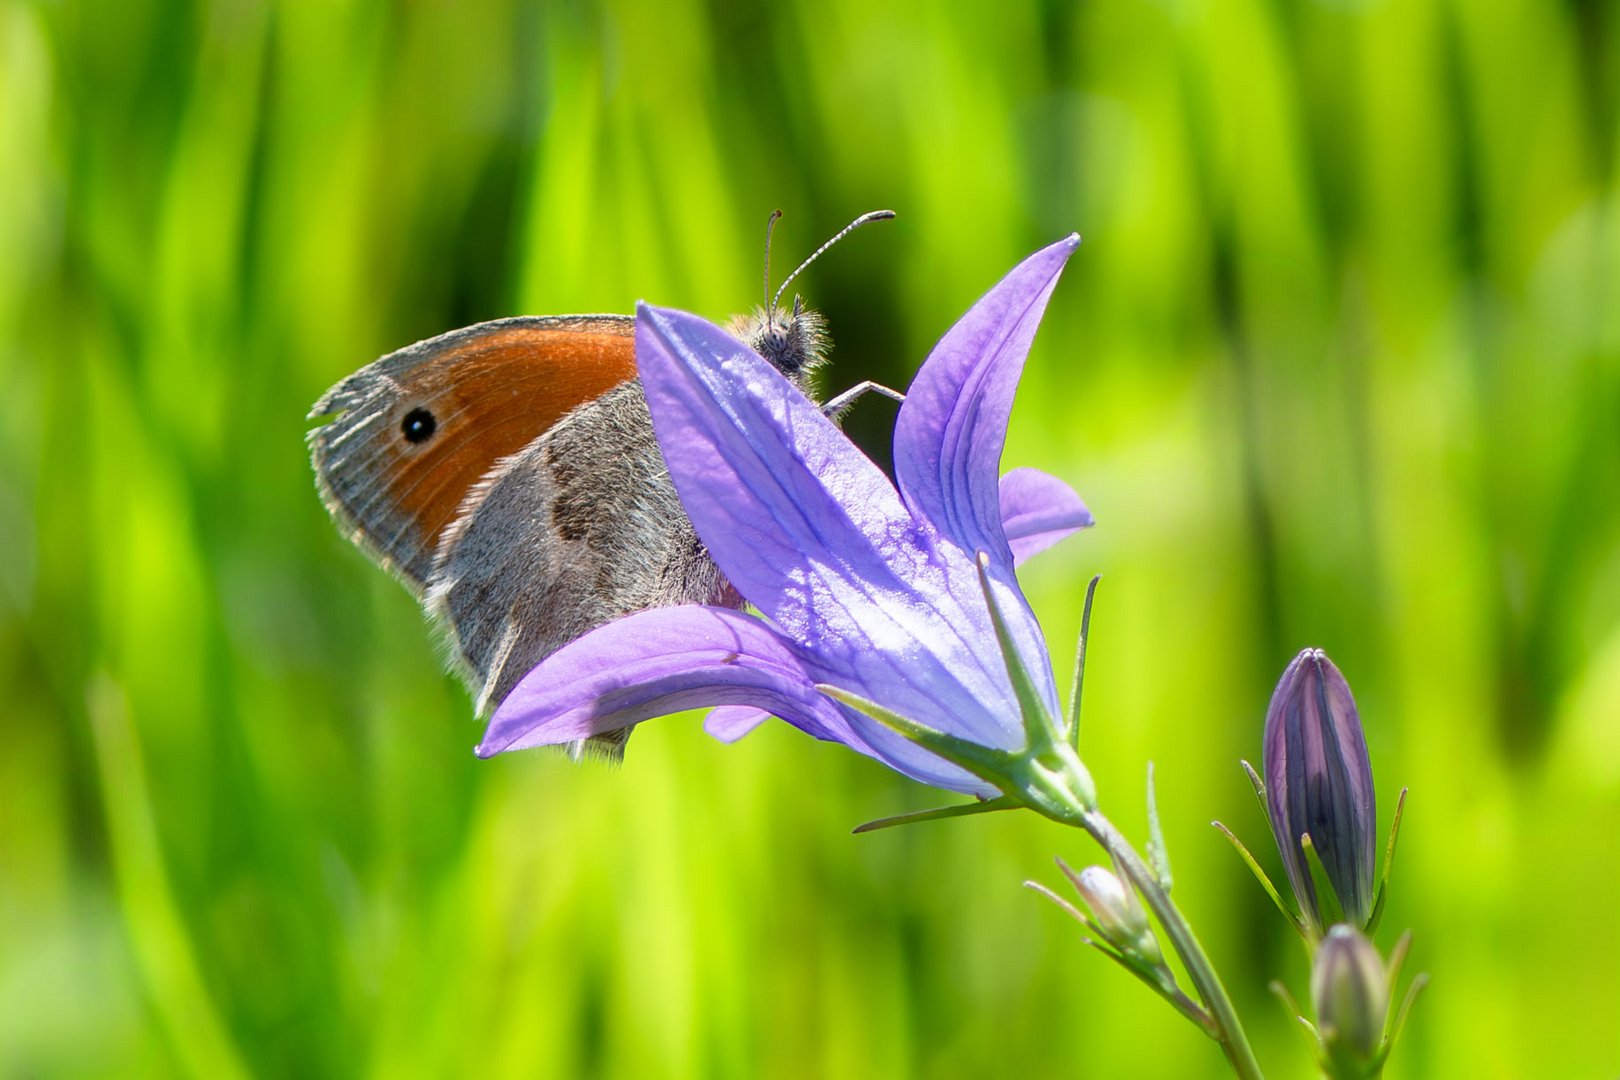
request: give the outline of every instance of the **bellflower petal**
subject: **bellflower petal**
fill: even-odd
[[[1033,468],[1016,468],[1001,477],[999,495],[1002,524],[1016,565],[1057,543],[1079,529],[1093,526],[1094,518],[1085,504],[1069,485],[1057,478]]]
[[[918,749],[893,733],[881,728],[873,729],[868,718],[852,712],[848,717],[853,723],[866,727],[868,736],[878,739],[882,749],[871,746],[865,739],[845,740],[834,735],[831,741],[845,741],[850,748],[879,760],[915,779],[934,787],[990,798],[997,794],[997,789],[966,772]],[[773,715],[768,711],[750,706],[722,706],[714,709],[704,718],[704,731],[721,742],[732,743],[744,738]],[[821,738],[830,737],[809,731]]]
[[[698,316],[642,306],[637,320],[638,361],[656,432],[670,473],[696,530],[736,589],[796,644],[816,681],[840,685],[908,716],[950,717],[954,733],[982,745],[1013,749],[1023,742],[1016,697],[998,654],[972,556],[911,517],[883,473],[769,363]],[[859,731],[904,772],[919,774],[926,757],[913,745],[861,716],[853,719]],[[1021,595],[1003,584],[1003,604],[1015,612],[1020,642],[1039,642],[1039,630]],[[1050,667],[1043,648],[1030,648],[1035,663]]]
[[[884,474],[770,364],[721,329],[694,315],[639,305],[637,328],[638,362],[655,429],[672,478],[693,524],[735,588],[769,619],[780,624],[801,624],[811,608],[809,592],[826,592],[839,605],[861,604],[860,582],[893,577],[886,558],[897,526],[908,526],[911,520]]]
[[[761,621],[730,609],[682,606],[641,611],[596,629],[549,656],[520,682],[497,709],[476,752],[485,757],[507,750],[560,743],[609,732],[649,718],[700,706],[747,705],[765,709],[816,736],[862,747],[840,711],[817,692],[790,646]]]
[[[770,713],[758,708],[749,706],[724,706],[713,709],[705,718],[703,724],[704,730],[713,737],[723,742],[729,743],[737,741],[758,728],[762,723],[772,718]]]
[[[910,387],[896,422],[894,462],[897,482],[909,509],[970,551],[986,551],[994,562],[1011,566],[1012,554],[1002,527],[999,491],[999,465],[1015,392],[1031,342],[1061,270],[1081,241],[1073,234],[1025,259],[971,308],[937,344]]]
[[[1002,477],[1000,494],[1003,524],[1017,564],[1057,543],[1079,529],[1093,526],[1094,518],[1084,503],[1067,483],[1039,470],[1025,467],[1012,470]],[[704,728],[711,736],[728,743],[741,739],[770,717],[769,713],[746,706],[717,708],[705,718]]]

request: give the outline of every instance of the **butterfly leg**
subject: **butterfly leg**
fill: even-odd
[[[860,398],[870,392],[877,392],[898,402],[904,402],[905,395],[888,387],[870,380],[866,380],[853,386],[832,398],[822,406],[823,413],[830,418],[837,419]]]

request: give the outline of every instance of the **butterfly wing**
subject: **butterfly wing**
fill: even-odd
[[[594,628],[635,610],[684,603],[742,605],[696,536],[668,477],[635,372],[633,318],[610,315],[508,318],[453,331],[387,355],[331,388],[309,415],[334,418],[308,436],[320,493],[339,527],[380,564],[398,575],[446,629],[457,660],[484,714],[545,656]],[[739,320],[735,331],[803,386],[825,348],[818,317],[796,305],[792,312]],[[617,757],[629,729],[586,741],[592,748]]]
[[[431,574],[427,606],[448,626],[456,654],[478,685],[480,714],[505,698],[521,677],[557,648],[614,618],[645,608],[685,603],[741,604],[698,539],[669,480],[650,421],[639,381],[633,379],[576,408],[478,484],[444,537]]]
[[[437,546],[471,490],[502,458],[518,452],[570,410],[635,376],[633,320],[627,316],[512,317],[452,331],[387,355],[338,383],[315,404],[309,418],[335,417],[308,436],[320,494],[341,530],[420,596],[426,589]]]

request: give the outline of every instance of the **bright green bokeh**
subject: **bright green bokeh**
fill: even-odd
[[[1620,1062],[1620,170],[1620,12],[1596,0],[1164,0],[880,6],[866,0],[577,4],[0,2],[0,1076],[179,1074],[693,1077],[1222,1076],[1216,1048],[1081,944],[1074,927],[1018,884],[1092,857],[1081,837],[1024,814],[849,836],[853,824],[939,801],[881,767],[778,726],[724,748],[688,717],[646,725],[619,770],[534,753],[475,761],[478,728],[407,595],[339,537],[316,499],[303,444],[306,408],[330,383],[385,351],[467,322],[521,312],[628,311],[639,297],[719,316],[756,304],[764,218],[782,206],[777,273],[859,211],[889,205],[902,217],[852,238],[802,281],[838,341],[829,388],[872,377],[901,386],[935,337],[1017,258],[1073,229],[1084,233],[1032,357],[1005,462],[1055,471],[1084,493],[1102,524],[1026,568],[1061,671],[1071,659],[1084,580],[1102,571],[1083,747],[1108,811],[1140,841],[1142,772],[1153,757],[1179,897],[1223,971],[1273,1076],[1307,1075],[1306,1055],[1264,987],[1277,974],[1303,994],[1303,954],[1208,821],[1223,818],[1276,863],[1236,760],[1255,757],[1270,685],[1298,646],[1325,646],[1358,692],[1386,819],[1402,784],[1413,791],[1383,944],[1414,928],[1413,969],[1434,973],[1390,1077],[1615,1076]],[[879,448],[893,409],[871,401],[850,426]]]

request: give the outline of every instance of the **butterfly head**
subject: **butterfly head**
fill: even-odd
[[[795,296],[791,310],[784,310],[779,303],[792,282],[822,254],[848,234],[868,222],[893,218],[894,212],[886,210],[873,211],[860,216],[819,247],[782,281],[773,294],[770,288],[770,260],[771,238],[782,211],[776,210],[769,216],[766,233],[764,283],[765,304],[748,315],[735,318],[730,326],[731,332],[789,377],[803,382],[803,377],[824,361],[828,347],[823,317],[805,307],[801,298]]]
[[[734,317],[730,327],[731,332],[790,378],[808,373],[824,362],[829,346],[823,316],[805,307],[801,299],[795,298],[792,310],[773,308],[769,313],[758,307],[750,314]]]

